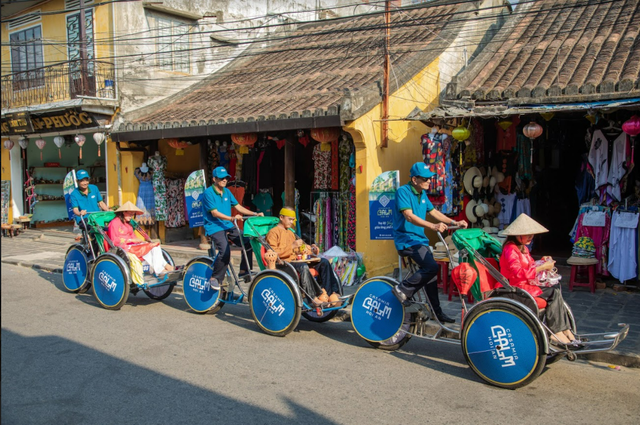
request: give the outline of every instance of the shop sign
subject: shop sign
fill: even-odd
[[[21,112],[17,113],[6,114],[2,119],[1,128],[2,134],[22,134],[29,133],[33,132],[31,121],[28,112]]]
[[[68,216],[70,220],[74,220],[76,217],[73,211],[73,207],[71,205],[71,193],[73,193],[77,186],[75,176],[75,171],[73,170],[67,174],[63,182],[63,190],[65,202],[66,207],[68,212]]]
[[[64,110],[37,114],[26,112],[7,114],[2,120],[2,134],[44,133],[52,131],[58,131],[73,130],[86,128],[99,127],[95,117],[80,108],[73,108]]]
[[[187,208],[187,216],[190,228],[199,227],[204,225],[204,216],[203,197],[206,187],[204,170],[197,170],[189,175],[185,184],[185,201]]]
[[[400,183],[398,170],[383,173],[374,179],[369,192],[370,230],[370,240],[393,240],[393,211],[395,204],[395,195]]]

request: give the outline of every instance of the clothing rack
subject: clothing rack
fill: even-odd
[[[318,217],[314,213],[314,206],[317,200],[325,198],[331,198],[332,203],[335,203],[342,207],[348,202],[341,197],[342,193],[337,190],[316,190],[310,192],[310,206],[309,211],[312,218],[309,223],[309,235],[311,236],[315,235],[314,226],[318,225],[317,221]],[[314,244],[319,242],[314,240]]]

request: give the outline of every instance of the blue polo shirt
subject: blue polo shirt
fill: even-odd
[[[204,191],[204,226],[206,235],[208,236],[223,230],[227,230],[233,227],[233,222],[226,220],[222,220],[214,217],[211,213],[212,210],[216,210],[221,213],[231,217],[231,208],[237,205],[238,203],[232,193],[225,187],[222,194],[218,193],[214,187],[215,186],[211,186]]]
[[[401,212],[410,208],[414,214],[425,220],[427,213],[434,209],[434,208],[425,191],[418,192],[410,183],[399,188],[396,193],[395,204],[393,212],[394,242],[397,250],[399,251],[412,246],[429,244],[429,240],[425,235],[424,228],[408,222]]]
[[[80,210],[86,210],[88,213],[100,211],[99,202],[103,200],[102,196],[97,186],[89,184],[88,187],[88,191],[86,195],[84,194],[77,188],[70,194],[70,204],[72,208],[77,208]],[[75,219],[77,223],[81,222],[80,216],[76,216]]]

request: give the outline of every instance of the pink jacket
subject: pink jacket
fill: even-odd
[[[525,253],[522,253],[513,242],[509,242],[503,248],[500,260],[500,271],[508,280],[511,285],[523,289],[535,297],[542,294],[542,291],[538,286],[528,283],[536,280],[536,274],[535,261],[531,256],[525,246]]]

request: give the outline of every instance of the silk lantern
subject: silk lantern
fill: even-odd
[[[313,139],[321,143],[321,151],[330,151],[331,147],[330,143],[338,139],[341,131],[340,127],[328,127],[326,128],[314,128],[310,130],[310,134]]]
[[[22,157],[24,160],[25,156],[25,151],[27,148],[29,144],[29,139],[28,139],[25,137],[21,137],[18,141],[19,144],[22,150]]]
[[[496,123],[504,130],[502,131],[507,131],[509,127],[513,124],[512,121],[508,120],[503,120]]]
[[[533,162],[534,145],[533,143],[534,139],[538,137],[543,133],[543,129],[540,125],[533,121],[529,122],[531,123],[525,125],[523,129],[523,134],[531,140],[530,161],[532,164]]]
[[[42,162],[43,158],[42,151],[47,142],[43,139],[37,139],[35,142],[35,143],[40,150],[40,158]]]
[[[470,137],[470,133],[469,129],[463,126],[459,126],[455,128],[454,128],[451,133],[452,137],[458,141],[462,142],[466,140]]]
[[[234,143],[240,146],[240,149],[237,151],[241,154],[248,154],[249,151],[248,146],[252,146],[256,142],[258,137],[257,133],[240,133],[238,134],[231,134],[231,138]]]
[[[630,136],[634,137],[640,134],[640,119],[638,116],[634,115],[624,123],[623,122],[622,129],[623,131]]]
[[[98,157],[102,156],[101,155],[101,145],[104,141],[105,140],[105,136],[104,133],[97,132],[99,133],[93,133],[93,138],[96,143],[98,146]]]
[[[64,145],[65,141],[64,137],[60,136],[56,136],[53,140],[54,144],[58,147],[59,155],[59,159],[61,159],[61,153],[60,148]]]
[[[10,150],[14,147],[14,143],[12,140],[8,139],[4,141],[4,146],[9,152],[9,158],[11,158]]]
[[[184,154],[184,148],[190,145],[189,144],[188,142],[178,140],[178,139],[173,138],[171,139],[166,139],[169,146],[175,149],[176,149],[176,156],[183,156]]]
[[[82,147],[86,140],[86,137],[83,135],[79,134],[74,137],[75,142],[77,143],[80,148],[79,153],[79,158],[82,159]]]

